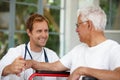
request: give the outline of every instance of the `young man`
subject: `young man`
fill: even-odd
[[[38,14],[35,14],[31,15],[27,21],[26,25],[27,29],[28,30],[26,30],[30,40],[28,43],[24,44],[22,44],[14,48],[10,48],[5,56],[1,59],[0,64],[0,80],[28,80],[28,78],[29,78],[31,74],[35,72],[36,71],[31,68],[26,70],[25,69],[26,61],[24,60],[28,60],[30,59],[40,62],[53,62],[59,59],[55,52],[45,47],[43,46],[45,46],[49,36],[48,21],[44,16]],[[42,77],[42,80],[53,80],[56,78],[48,78]]]
[[[61,71],[70,70],[71,74],[68,80],[82,80],[82,77],[85,76],[90,76],[98,79],[99,80],[120,80],[120,54],[119,49],[120,51],[120,46],[116,41],[108,39],[104,36],[104,31],[106,24],[106,16],[103,10],[99,7],[90,6],[79,10],[78,12],[78,16],[76,32],[78,33],[79,38],[82,43],[77,46],[74,48],[67,54],[58,61],[51,63],[43,63],[31,60],[28,60],[27,62],[26,68],[32,67],[33,69],[46,70]]]

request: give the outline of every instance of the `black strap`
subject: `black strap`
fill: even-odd
[[[26,43],[25,45],[25,49],[24,60],[26,59],[26,54],[27,52],[26,47]]]
[[[26,59],[26,57],[27,51],[29,55],[32,60],[33,58],[29,50],[28,49],[27,44],[29,43],[26,43],[25,46],[25,52],[24,59]]]
[[[45,62],[49,62],[45,49],[43,49],[44,51]]]
[[[29,50],[28,49],[27,44],[29,43],[26,43],[25,46],[25,50],[24,59],[26,59],[26,57],[27,51],[29,55],[32,60],[33,58]],[[44,52],[45,62],[49,62],[45,49],[43,47]]]

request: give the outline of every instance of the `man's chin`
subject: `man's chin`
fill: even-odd
[[[42,43],[40,42],[39,41],[38,46],[43,47],[47,44],[46,43]]]
[[[83,40],[79,39],[81,43],[82,41],[83,43]]]
[[[46,44],[47,43],[41,43],[40,45],[44,47]]]

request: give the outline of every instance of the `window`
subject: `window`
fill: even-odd
[[[64,50],[63,45],[60,44],[64,44],[60,42],[63,41],[64,37],[64,33],[63,27],[65,27],[60,24],[65,22],[63,21],[65,20],[61,20],[63,16],[60,15],[64,15],[64,12],[61,12],[64,10],[64,6],[61,6],[61,4],[64,5],[65,0],[1,0],[0,3],[0,55],[4,55],[8,49],[9,47],[13,47],[24,43],[29,41],[29,39],[26,33],[25,28],[25,23],[27,18],[33,13],[39,13],[44,15],[50,22],[49,26],[50,30],[49,38],[46,47],[47,47],[55,51],[59,55],[60,52]],[[62,45],[62,49],[60,49],[61,47]],[[63,31],[61,31],[62,29]]]
[[[119,25],[120,21],[120,0],[98,0],[100,1],[100,5],[105,11],[107,15],[107,19],[108,23],[107,21],[107,25],[106,29],[109,30],[120,30],[120,23]]]

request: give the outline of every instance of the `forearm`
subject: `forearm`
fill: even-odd
[[[35,61],[32,66],[33,69],[38,70],[51,70],[49,71],[53,70],[54,71],[53,65],[52,67],[51,64],[42,62],[37,62]]]
[[[32,65],[33,63],[32,67],[33,69],[38,70],[43,70],[56,71],[64,71],[69,69],[65,67],[58,61],[52,63],[48,63],[42,62],[32,61]]]
[[[99,79],[100,80],[120,80],[120,72],[119,71],[115,71],[105,70],[95,69],[91,68],[87,68],[85,75],[86,73],[86,75],[95,77]]]

